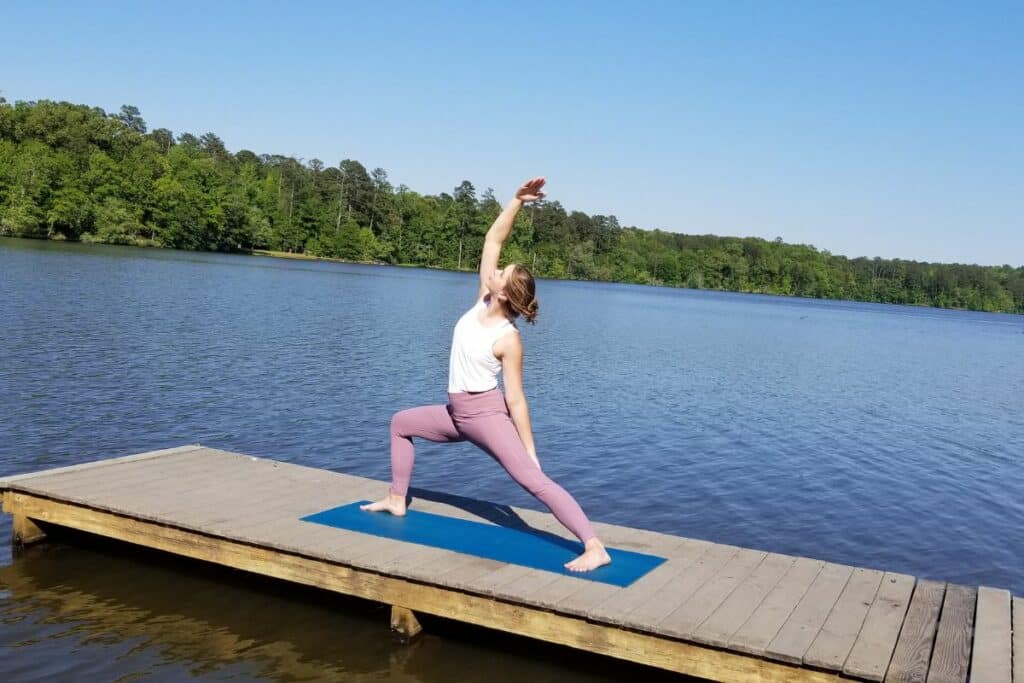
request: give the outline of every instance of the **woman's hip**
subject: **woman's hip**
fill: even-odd
[[[508,410],[503,393],[497,388],[481,392],[461,392],[448,394],[450,413],[455,421],[499,415],[509,416]]]

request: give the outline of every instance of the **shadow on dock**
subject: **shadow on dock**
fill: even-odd
[[[532,527],[516,513],[511,506],[487,502],[448,493],[410,487],[407,497],[407,506],[413,509],[417,498],[447,505],[457,508],[496,525],[529,533],[551,543],[578,553],[583,545],[578,541],[568,539],[553,533]]]

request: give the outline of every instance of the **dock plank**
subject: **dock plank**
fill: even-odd
[[[153,507],[156,502],[170,498],[190,498],[194,501],[201,490],[208,489],[215,490],[215,485],[207,481],[210,476],[223,474],[223,470],[211,469],[217,466],[213,463],[202,462],[192,467],[190,471],[168,473],[156,466],[157,474],[136,472],[131,477],[119,478],[115,484],[106,483],[90,487],[86,484],[72,481],[58,483],[34,484],[29,492],[57,499],[65,500],[100,509],[129,512],[135,515],[156,520],[169,521]]]
[[[972,642],[976,599],[976,589],[970,587],[948,584],[946,590],[928,676],[927,683],[966,683]]]
[[[576,590],[569,592],[560,600],[556,604],[556,608],[560,611],[584,618],[597,605],[602,603],[611,597],[621,592],[623,588],[616,585],[588,580],[581,576],[566,576],[561,577],[574,582],[578,585]]]
[[[763,563],[767,556],[767,552],[744,549],[740,549],[722,568],[719,572],[708,581],[686,601],[653,627],[660,633],[684,639],[691,639],[692,632],[719,607],[740,584]]]
[[[625,616],[639,605],[666,590],[671,583],[691,566],[715,544],[702,540],[687,539],[676,548],[676,554],[622,591],[593,607],[588,614],[589,618],[619,625],[625,625]]]
[[[751,575],[693,632],[692,637],[694,641],[720,647],[726,646],[733,635],[749,618],[755,610],[791,567],[797,558],[792,556],[770,553]]]
[[[437,581],[461,590],[470,590],[473,581],[483,575],[496,571],[506,564],[489,558],[473,556],[466,556],[465,561],[454,566],[448,567],[436,574]]]
[[[540,570],[533,570],[499,587],[499,596],[505,598],[516,598],[530,604],[528,596],[550,584],[560,577],[558,573]]]
[[[84,494],[93,495],[106,490],[116,490],[129,484],[158,480],[165,476],[165,468],[178,468],[174,471],[189,475],[193,474],[192,469],[203,464],[208,458],[203,448],[196,448],[152,459],[146,458],[127,461],[109,466],[86,468],[62,472],[49,476],[44,473],[38,473],[28,479],[20,479],[4,486],[16,490],[44,493],[49,492],[58,492],[64,495]]]
[[[738,651],[761,656],[825,565],[822,561],[805,558],[798,558],[743,625],[733,634],[728,643],[728,647]]]
[[[970,678],[971,683],[1011,683],[1012,670],[1011,595],[1009,591],[987,587],[980,587],[977,594],[976,615]]]
[[[171,448],[155,450],[126,456],[89,461],[67,466],[20,474],[0,475],[0,489],[6,488],[45,476],[50,477],[61,474],[82,472],[96,468],[113,466],[141,460],[146,460],[183,453],[201,448],[200,444],[191,444]]]
[[[920,683],[925,681],[928,672],[942,604],[946,588],[944,583],[920,579],[916,584],[903,626],[885,678],[885,683]]]
[[[533,571],[539,571],[523,565],[504,563],[495,571],[476,578],[467,584],[475,591],[487,595],[497,595],[505,585],[518,579],[522,579]],[[545,572],[553,577],[560,576],[553,572]]]
[[[665,590],[642,601],[622,617],[622,623],[627,626],[646,630],[650,632],[658,632],[654,626],[694,594],[741,550],[737,546],[714,544],[683,572],[674,577],[670,583],[666,585]]]
[[[860,633],[844,665],[843,672],[848,675],[862,678],[871,681],[882,681],[888,668],[913,591],[915,583],[914,577],[902,574],[887,572],[883,577],[880,587],[874,601],[869,609]]]
[[[810,587],[776,635],[765,649],[765,657],[800,665],[806,652],[826,621],[852,574],[853,568],[848,566],[828,563],[821,570]]]
[[[868,611],[875,598],[885,572],[879,570],[856,568],[827,620],[804,656],[804,664],[830,670],[841,671],[846,660],[859,634]]]
[[[1014,597],[1012,604],[1013,632],[1013,679],[1014,683],[1024,683],[1024,598],[1018,597]]]

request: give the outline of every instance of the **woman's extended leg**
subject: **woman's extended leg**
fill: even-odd
[[[558,520],[584,543],[585,551],[574,560],[565,564],[566,568],[575,571],[588,571],[611,562],[611,558],[597,536],[579,504],[567,491],[548,477],[530,458],[509,415],[499,413],[479,416],[458,423],[459,430],[462,435],[496,459],[516,482],[546,505]]]
[[[579,504],[566,490],[548,477],[530,458],[515,427],[508,414],[490,414],[459,422],[460,433],[495,458],[516,482],[546,505],[560,522],[574,534],[589,548],[596,538],[596,533]],[[601,545],[601,553],[597,554],[601,565],[610,561]]]
[[[360,506],[363,510],[374,511],[385,510],[397,515],[406,514],[406,496],[413,468],[415,454],[412,437],[420,437],[436,442],[451,442],[464,440],[453,423],[446,405],[430,405],[399,411],[393,415],[390,428],[390,449],[392,473],[392,481],[387,498],[368,505]]]

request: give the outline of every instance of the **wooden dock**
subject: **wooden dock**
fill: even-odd
[[[49,525],[76,529],[193,558],[392,605],[392,629],[411,636],[419,629],[416,613],[432,614],[715,681],[888,681],[1024,683],[1024,600],[1002,589],[948,584],[890,572],[848,566],[600,523],[594,525],[609,546],[667,557],[667,561],[626,588],[449,551],[301,521],[300,517],[358,500],[378,498],[387,488],[379,481],[192,445],[0,479],[4,511],[14,516],[14,543],[21,545],[43,540]],[[572,538],[549,514],[438,495],[435,500],[414,496],[413,509],[488,523],[520,524]]]

